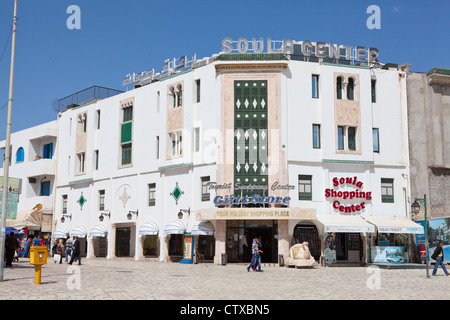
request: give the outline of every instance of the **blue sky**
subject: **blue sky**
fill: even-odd
[[[12,126],[13,132],[54,120],[56,115],[52,108],[53,101],[94,85],[123,89],[122,80],[127,73],[142,71],[151,68],[161,71],[165,59],[196,54],[198,58],[210,56],[221,51],[222,38],[229,37],[236,41],[239,37],[252,38],[269,37],[275,40],[285,39],[319,41],[379,48],[381,63],[410,63],[413,71],[428,72],[433,66],[450,67],[448,59],[450,50],[449,31],[450,2],[446,0],[424,1],[366,0],[321,1],[279,0],[275,1],[261,0],[194,1],[116,0],[19,0],[13,113]],[[13,0],[0,0],[0,57],[7,41],[13,14]],[[0,109],[8,100],[11,41],[9,41],[4,57],[0,62]],[[78,5],[81,10],[81,30],[69,30],[65,24],[70,15],[65,12],[70,5]],[[365,12],[370,5],[378,5],[381,10],[381,30],[369,30],[365,24],[370,15]],[[0,110],[0,140],[5,140],[7,106]]]

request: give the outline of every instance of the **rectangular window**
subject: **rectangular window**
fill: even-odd
[[[104,211],[105,209],[105,190],[99,190],[99,211]]]
[[[200,79],[196,79],[198,80],[195,80],[196,94],[196,101],[194,102],[198,103],[200,102],[201,94],[200,83]]]
[[[379,141],[379,129],[377,128],[373,128],[372,132],[373,136],[373,152],[379,153],[380,152]]]
[[[40,196],[50,196],[50,181],[45,181],[41,182],[41,189]]]
[[[310,175],[299,175],[298,185],[299,195],[299,200],[312,200],[312,176]]]
[[[372,80],[371,83],[371,93],[372,103],[376,103],[376,80]]]
[[[67,195],[63,195],[62,198],[62,214],[67,214],[67,209],[68,197]]]
[[[48,143],[50,144],[45,144],[43,148],[43,159],[52,159],[53,147],[53,143]]]
[[[160,139],[158,135],[156,138],[156,159],[159,159],[160,157]]]
[[[200,128],[194,128],[194,152],[199,152],[200,146]]]
[[[76,169],[77,169],[77,173],[84,173],[85,171],[85,153],[80,153],[76,155],[77,166]]]
[[[338,150],[344,150],[344,127],[342,126],[338,126]]]
[[[99,110],[97,110],[97,129],[100,129],[100,123],[101,115],[101,111]]]
[[[99,150],[95,150],[94,153],[94,166],[95,170],[98,170],[99,164]]]
[[[160,111],[160,95],[161,97],[160,92],[159,90],[157,93],[157,113],[161,112]]]
[[[149,204],[147,205],[151,206],[155,206],[156,204],[156,183],[152,183],[148,185],[148,190]]]
[[[321,148],[320,131],[320,125],[316,124],[313,124],[313,148],[315,149],[319,149]]]
[[[347,131],[348,137],[348,149],[353,151],[356,150],[356,127],[348,127],[348,133]]]
[[[132,163],[132,145],[130,142],[129,144],[125,144],[121,146],[122,155],[121,160],[121,164],[124,165],[128,165]]]
[[[319,98],[319,75],[312,75],[312,98]]]
[[[133,120],[133,107],[132,105],[124,108],[123,109],[123,121],[121,122],[125,123]]]
[[[182,147],[182,131],[178,131],[170,133],[169,134],[170,149],[169,152],[170,156],[173,156],[182,155],[183,148]]]
[[[201,178],[202,186],[202,201],[210,201],[210,188],[208,184],[210,182],[210,178],[209,176],[207,177],[203,177]]]
[[[390,179],[382,178],[381,181],[381,191],[382,203],[394,203],[394,195],[393,190],[394,190],[393,186],[394,182],[394,179]]]

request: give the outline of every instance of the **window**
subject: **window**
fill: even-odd
[[[320,125],[316,124],[313,124],[313,148],[315,149],[319,149],[321,148],[320,131]]]
[[[393,189],[394,179],[390,179],[382,178],[381,181],[381,193],[382,203],[394,203],[394,196]]]
[[[203,177],[201,178],[202,186],[202,201],[210,201],[210,188],[208,184],[210,182],[210,178],[209,176],[207,177]]]
[[[350,77],[348,80],[347,91],[347,100],[354,100],[354,85],[355,87],[354,79]]]
[[[198,103],[199,103],[201,98],[201,94],[200,79],[196,79],[198,80],[195,80],[196,96],[196,98],[195,102]]]
[[[338,150],[344,150],[344,127],[342,126],[338,126]]]
[[[182,131],[178,131],[170,133],[169,134],[170,149],[169,152],[170,156],[175,156],[182,155]]]
[[[48,143],[50,144],[45,144],[43,147],[43,159],[52,159],[53,147],[53,143]]]
[[[148,185],[148,196],[149,200],[148,205],[151,206],[155,206],[156,204],[156,183],[152,183]]]
[[[62,214],[67,214],[67,201],[68,197],[67,195],[63,195],[62,198]]]
[[[105,210],[105,190],[99,190],[99,211],[101,211]]]
[[[356,150],[356,127],[348,127],[347,131],[348,135],[348,149],[353,151]]]
[[[200,146],[200,128],[194,128],[194,152],[199,152]]]
[[[122,152],[121,163],[123,165],[128,165],[132,163],[132,145],[130,142],[129,144],[125,144],[121,146],[121,154]]]
[[[158,135],[156,138],[156,159],[159,159],[160,157],[160,139]]]
[[[337,99],[341,100],[342,98],[342,92],[343,78],[341,77],[337,77],[336,89],[337,91]]]
[[[371,93],[372,103],[376,103],[376,80],[372,80],[371,83]]]
[[[77,162],[76,167],[76,173],[84,173],[85,171],[85,153],[80,153],[76,155],[76,160]]]
[[[183,89],[181,85],[180,84],[177,88],[177,107],[182,107],[183,101]]]
[[[379,129],[377,128],[373,128],[372,132],[373,138],[373,152],[379,153],[380,152],[379,143]]]
[[[125,123],[133,120],[133,105],[131,105],[124,108],[123,109],[123,121],[121,122]]]
[[[45,181],[41,182],[41,189],[40,196],[50,196],[50,181]]]
[[[299,195],[299,200],[312,200],[312,176],[310,175],[299,175],[298,185]]]
[[[16,155],[16,163],[19,163],[24,161],[24,149],[21,147],[20,147],[17,152]]]
[[[97,110],[97,129],[100,129],[100,123],[101,115],[101,111],[99,110]]]
[[[84,114],[82,114],[78,115],[77,133],[86,133],[87,131],[87,116],[85,112]]]
[[[160,98],[161,94],[160,96],[160,91],[157,91],[157,113],[161,112],[160,111]]]
[[[312,75],[312,98],[319,98],[319,75]]]
[[[99,166],[99,150],[95,150],[94,153],[94,166],[95,170],[98,170]]]

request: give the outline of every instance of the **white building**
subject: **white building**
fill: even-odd
[[[376,253],[385,252],[386,247],[401,246],[407,254],[410,244],[409,234],[420,232],[420,228],[409,220],[409,184],[408,135],[405,73],[396,67],[376,63],[377,50],[348,49],[332,44],[283,41],[280,52],[260,53],[255,45],[249,50],[240,39],[237,54],[232,39],[224,43],[224,53],[177,68],[178,61],[170,62],[164,72],[155,75],[151,72],[141,75],[135,89],[105,99],[72,106],[58,116],[58,157],[54,237],[61,238],[76,235],[84,239],[82,251],[87,257],[121,257],[148,258],[160,261],[189,261],[193,251],[198,259],[220,263],[225,253],[228,262],[249,261],[249,254],[243,247],[244,232],[249,232],[248,243],[253,236],[261,235],[263,240],[263,261],[276,263],[280,254],[287,258],[294,237],[307,242],[316,261],[326,254],[324,240],[330,235],[334,236],[336,261],[365,263],[379,258]],[[371,61],[363,62],[364,51]],[[324,58],[324,52],[331,52],[331,58]]]

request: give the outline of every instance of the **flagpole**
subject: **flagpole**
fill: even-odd
[[[15,39],[16,35],[17,13],[17,6],[18,0],[14,0],[14,15],[12,35],[12,45],[11,60],[10,79],[9,90],[8,111],[7,120],[6,137],[4,166],[3,185],[2,203],[0,237],[0,281],[4,281],[4,262],[6,227],[6,223],[8,191],[9,169],[11,158],[10,142],[11,134],[12,105],[13,99],[14,68],[15,56]]]

